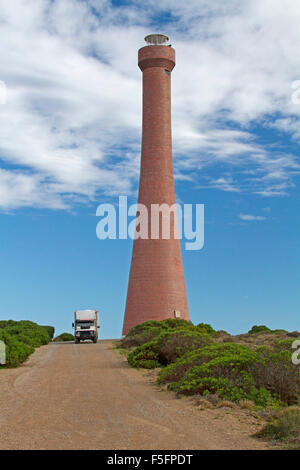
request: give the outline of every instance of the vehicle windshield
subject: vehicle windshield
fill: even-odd
[[[94,325],[94,322],[81,321],[77,321],[76,324],[82,328],[89,328],[89,327]]]

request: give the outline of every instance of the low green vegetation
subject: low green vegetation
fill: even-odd
[[[286,350],[272,351],[265,347],[258,348],[255,352],[246,346],[231,342],[212,345],[186,354],[179,360],[160,371],[159,382],[169,383],[169,389],[188,395],[198,393],[202,395],[211,394],[217,394],[221,399],[234,401],[238,403],[242,400],[248,399],[253,401],[258,407],[277,406],[296,403],[300,394],[299,381],[299,370],[292,364],[290,352]]]
[[[277,417],[264,432],[268,433],[276,429],[289,428],[287,422],[291,424],[291,435],[299,436],[299,423],[296,433],[293,423],[298,423],[297,406],[300,402],[300,367],[292,363],[292,346],[295,336],[282,330],[272,330],[263,325],[253,327],[248,334],[233,336],[224,331],[215,331],[210,325],[204,324],[194,325],[183,320],[170,320],[145,322],[132,328],[126,337],[121,340],[120,346],[128,351],[127,360],[132,367],[152,369],[159,368],[158,383],[179,394],[188,395],[216,396],[220,399],[237,403],[252,403],[256,410],[273,410]],[[262,334],[266,337],[265,346]]]
[[[254,334],[264,332],[271,332],[271,331],[267,326],[263,325],[254,325],[248,332],[248,334]]]
[[[51,339],[51,335],[55,328],[47,326],[42,326],[30,321],[16,321],[10,320],[6,321],[2,320],[0,323],[0,340],[4,342],[6,346],[6,365],[0,367],[16,367],[27,359],[30,354],[34,352],[35,348],[48,344]]]
[[[73,341],[74,340],[74,336],[72,334],[65,332],[56,337],[53,341],[56,342]]]
[[[266,333],[276,333],[281,332],[285,333],[285,330],[279,329],[272,330],[266,326],[264,325],[254,325],[248,332],[248,334]]]
[[[273,417],[269,421],[264,428],[256,435],[259,437],[263,437],[272,440],[274,443],[279,444],[286,448],[297,450],[300,450],[300,406],[290,406],[292,407],[285,408],[280,411]]]
[[[186,329],[167,328],[162,331],[151,340],[135,348],[128,356],[128,363],[134,367],[152,368],[167,365],[174,362],[188,351],[201,348],[213,342],[211,336],[206,333],[199,331],[194,331],[188,328]]]
[[[45,328],[48,333],[51,340],[53,339],[55,331],[55,328],[52,326],[43,326],[43,328]]]

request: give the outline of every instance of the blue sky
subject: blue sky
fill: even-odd
[[[132,203],[137,198],[141,129],[141,74],[137,66],[137,52],[146,34],[158,31],[169,35],[177,56],[177,64],[172,75],[173,150],[177,197],[180,202],[205,204],[205,247],[200,251],[183,251],[190,315],[193,322],[206,322],[233,333],[246,331],[254,324],[265,324],[274,328],[299,329],[299,268],[300,264],[299,173],[300,105],[292,101],[292,83],[300,78],[300,4],[295,0],[282,1],[273,0],[219,1],[191,0],[182,4],[173,0],[138,2],[80,1],[18,0],[18,8],[11,2],[0,0],[1,33],[5,39],[0,42],[1,76],[7,90],[6,100],[0,107],[0,318],[27,319],[56,326],[57,332],[70,331],[74,309],[97,308],[101,311],[102,337],[120,337],[125,302],[132,245],[130,240],[98,240],[96,236],[96,207],[103,202],[118,202],[118,195],[128,195]]]

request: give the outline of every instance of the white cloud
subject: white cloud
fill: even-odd
[[[224,191],[233,192],[239,192],[240,190],[232,178],[233,177],[228,176],[226,177],[221,177],[210,182],[210,186]]]
[[[246,221],[261,221],[265,220],[265,217],[261,216],[257,216],[249,214],[240,214],[239,217],[241,220]]]
[[[176,177],[202,183],[203,170],[214,166],[216,175],[206,180],[207,186],[228,191],[245,191],[267,196],[287,195],[300,168],[298,157],[281,147],[286,135],[300,140],[299,127],[300,106],[293,105],[291,83],[299,78],[300,62],[298,55],[300,44],[300,4],[295,0],[266,0],[224,1],[192,0],[183,4],[174,0],[150,1],[145,5],[135,1],[123,7],[113,8],[108,0],[81,2],[77,0],[52,1],[48,0],[0,0],[1,39],[0,43],[1,77],[7,88],[6,104],[0,106],[0,156],[3,168],[0,180],[0,207],[4,209],[30,205],[54,208],[69,208],[74,201],[94,200],[99,192],[106,194],[130,193],[137,186],[141,130],[141,74],[137,66],[137,48],[143,45],[143,36],[153,30],[157,18],[167,9],[175,19],[164,27],[176,49],[177,63],[173,77],[173,134]],[[278,141],[264,146],[251,127],[254,122],[264,129],[274,128]]]

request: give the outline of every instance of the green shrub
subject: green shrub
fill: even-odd
[[[130,348],[140,346],[147,343],[152,341],[164,332],[170,331],[170,332],[176,329],[180,330],[185,329],[191,330],[197,328],[192,324],[184,320],[180,319],[170,319],[172,318],[161,321],[149,321],[139,324],[134,327],[130,329],[129,333],[121,340],[121,347],[126,348]],[[146,364],[145,360],[148,358],[142,358],[143,366],[139,364],[136,360],[133,360],[134,356],[131,354],[130,359],[133,365],[133,362],[135,367],[144,367],[145,363],[147,367],[154,367],[158,366],[152,362]],[[135,352],[139,356],[139,350]],[[144,349],[142,349],[142,356],[143,354]]]
[[[161,334],[161,332],[166,330],[165,328],[157,327],[158,326],[154,326],[145,329],[139,333],[129,336],[128,335],[124,337],[121,341],[121,342],[120,346],[124,348],[129,348],[139,346],[152,340],[156,337]]]
[[[159,382],[170,382],[177,381],[183,378],[188,370],[195,366],[204,364],[216,359],[223,358],[230,358],[228,359],[237,358],[241,361],[249,361],[255,360],[256,356],[252,350],[246,346],[235,343],[219,343],[217,344],[213,344],[203,348],[188,352],[175,362],[162,369],[159,376]]]
[[[50,338],[48,332],[44,327],[40,326],[33,322],[29,321],[17,321],[10,320],[6,321],[0,321],[0,340],[4,341],[6,348],[6,367],[15,367],[26,360],[30,354],[34,351],[34,349],[49,342]]]
[[[187,395],[191,395],[197,393],[204,396],[212,394],[215,394],[224,400],[227,400],[239,403],[242,400],[252,400],[256,405],[264,407],[275,403],[270,393],[264,388],[259,389],[252,384],[250,386],[251,378],[242,374],[237,381],[236,386],[230,379],[223,377],[197,377],[191,378],[188,373],[186,380],[169,384],[168,389]],[[190,373],[196,373],[192,369]]]
[[[254,325],[248,332],[248,334],[267,333],[277,334],[279,333],[291,335],[286,330],[282,329],[275,329],[273,330],[264,325]],[[296,331],[295,333],[297,333]]]
[[[47,332],[51,340],[53,339],[55,331],[55,328],[51,326],[47,326],[49,325],[45,326],[42,326]]]
[[[249,370],[253,377],[257,386],[265,387],[273,393],[279,396],[282,401],[288,404],[297,404],[300,396],[300,371],[298,367],[291,362],[291,349],[284,349],[287,345],[286,342],[278,342],[278,350],[272,350],[266,347],[261,347],[256,350],[259,359],[250,365]]]
[[[34,348],[44,345],[48,344],[50,338],[48,332],[42,327],[33,322],[27,321],[19,321],[9,325],[4,329],[7,333],[15,337],[20,341],[25,344]]]
[[[26,344],[25,344],[20,341],[15,337],[6,332],[5,329],[0,329],[0,339],[5,343],[6,349],[6,367],[15,367],[26,360],[30,354],[35,350]]]
[[[161,331],[169,329],[186,329],[193,330],[197,331],[197,327],[190,322],[182,319],[176,319],[171,318],[160,321],[153,320],[141,323],[131,328],[126,337],[131,337],[137,335],[144,334],[146,330],[154,328],[160,328]],[[209,327],[209,325],[206,326]]]
[[[282,350],[286,350],[290,352],[291,352],[292,348],[292,345],[295,340],[293,339],[287,339],[283,340],[275,339],[274,342],[274,350],[278,352]]]
[[[264,325],[254,325],[248,332],[248,334],[254,334],[262,332],[267,332],[271,333],[273,331],[266,326]]]
[[[3,329],[7,327],[8,326],[12,326],[18,323],[18,322],[11,320],[0,320],[0,328]]]
[[[271,392],[264,387],[257,386],[256,381],[249,371],[250,366],[259,360],[258,355],[247,347],[242,347],[233,343],[214,345],[203,349],[197,352],[197,360],[200,365],[195,365],[187,370],[183,376],[179,381],[170,383],[168,388],[177,392],[187,394],[217,394],[221,399],[237,402],[246,399],[251,400],[258,406],[271,406],[278,403],[278,399],[272,396]],[[170,378],[170,370],[168,376],[165,369],[160,380]]]
[[[163,322],[161,321],[156,321],[152,320],[154,321],[149,321],[141,323],[131,328],[130,330],[126,336],[129,337],[145,333],[145,331],[151,328],[156,327],[161,329],[165,329],[169,327]]]
[[[282,410],[277,417],[272,419],[272,421],[265,426],[257,435],[261,437],[268,437],[275,440],[286,441],[293,446],[297,446],[297,449],[300,450],[300,407],[296,406],[292,406]]]
[[[73,341],[74,340],[74,336],[72,334],[65,332],[56,337],[53,341],[56,342]]]
[[[134,367],[150,368],[161,367],[158,383],[169,383],[168,388],[179,393],[188,394],[213,394],[224,400],[231,400],[237,402],[241,400],[251,400],[258,407],[270,407],[275,410],[284,405],[292,405],[300,402],[300,370],[291,362],[291,346],[294,339],[282,340],[276,338],[270,347],[260,347],[254,350],[248,346],[234,342],[235,339],[225,332],[215,331],[210,325],[201,323],[196,326],[184,320],[174,319],[168,319],[160,322],[156,321],[146,322],[131,329],[129,333],[122,341],[122,347],[136,347],[128,356],[128,363]],[[249,333],[253,334],[273,331],[263,325],[252,327]],[[216,342],[217,337],[228,335],[222,342]]]
[[[159,355],[159,360],[162,365],[166,365],[174,362],[186,353],[186,352],[201,348],[213,343],[212,337],[206,333],[202,333],[188,329],[174,330],[172,331],[168,331],[161,333],[161,335],[156,338],[156,349]]]
[[[29,321],[19,321],[9,325],[5,329],[5,331],[12,335],[17,336],[19,340],[34,347],[38,347],[49,342],[50,337],[46,330],[41,326],[33,322]]]
[[[230,341],[231,336],[227,331],[223,330],[218,330],[214,332],[213,335],[216,338],[225,337],[227,337],[223,339],[225,340],[225,339]]]
[[[212,338],[207,334],[185,329],[173,330],[169,329],[164,331],[153,340],[137,347],[128,355],[128,363],[134,367],[144,367],[144,363],[149,360],[157,362],[151,363],[153,367],[157,367],[160,365],[166,365],[175,361],[185,353],[189,351],[203,347],[213,342]]]
[[[192,323],[182,319],[174,319],[170,318],[160,321],[149,321],[139,324],[134,327],[130,329],[129,333],[121,340],[121,347],[126,348],[136,347],[151,341],[162,333],[168,331],[178,330],[193,331],[197,333],[210,333],[215,331],[208,325],[201,324],[196,327]]]
[[[204,332],[208,334],[214,335],[216,332],[209,324],[199,323],[196,328],[202,332]]]
[[[134,349],[134,351],[129,354],[127,359],[129,364],[133,367],[139,368],[152,369],[160,366],[158,352],[154,350],[153,345],[154,341],[146,343]]]
[[[277,352],[264,347],[253,351],[249,347],[234,343],[222,343],[208,346],[204,348],[187,353],[174,363],[169,365],[160,371],[159,383],[170,382],[169,388],[178,392],[186,394],[201,393],[217,393],[221,398],[236,401],[246,399],[254,401],[257,406],[277,406],[281,403],[290,404],[296,403],[300,394],[300,371],[291,363],[291,351],[282,349]]]
[[[181,319],[170,318],[160,321],[152,320],[137,325],[130,329],[126,337],[121,340],[121,346],[127,348],[141,345],[149,341],[150,341],[161,333],[168,330],[180,330],[193,331],[196,333],[204,333],[212,335],[216,335],[218,333],[208,324],[201,323],[195,327],[191,322]]]
[[[163,327],[166,328],[177,329],[175,330],[181,329],[196,330],[196,327],[190,322],[183,319],[178,319],[171,318],[163,320],[160,322]]]

